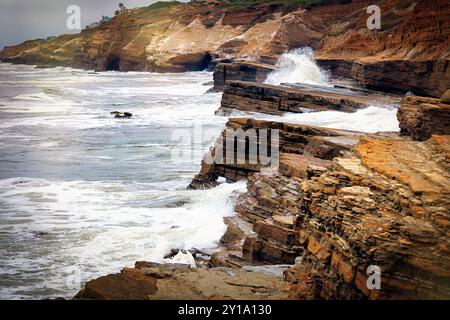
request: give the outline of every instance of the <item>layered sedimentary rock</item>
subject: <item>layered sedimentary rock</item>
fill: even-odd
[[[440,97],[447,88],[450,78],[449,60],[450,56],[450,4],[444,0],[420,0],[415,1],[393,0],[381,0],[376,3],[381,9],[381,30],[371,30],[367,29],[367,1],[361,0],[345,1],[322,1],[314,4],[294,5],[290,1],[278,0],[269,5],[265,4],[248,7],[235,2],[233,6],[217,5],[171,3],[130,10],[95,28],[84,30],[80,34],[59,36],[43,40],[28,41],[20,45],[5,48],[0,54],[0,59],[7,62],[49,65],[59,65],[104,70],[186,71],[205,69],[212,59],[236,59],[241,61],[238,65],[217,64],[217,89],[222,88],[225,79],[262,81],[269,67],[264,64],[275,64],[280,54],[294,48],[309,46],[316,50],[316,59],[336,75],[354,79],[363,85],[384,90],[411,91],[415,93]],[[242,60],[250,62],[248,74]]]
[[[258,61],[273,63],[278,55],[291,49],[306,46],[310,46],[316,49],[316,58],[319,65],[329,70],[334,77],[350,78],[357,81],[361,85],[380,90],[405,92],[412,91],[417,94],[439,97],[444,93],[450,81],[450,69],[448,68],[450,56],[450,20],[446,18],[450,15],[450,6],[448,1],[441,0],[405,1],[388,0],[376,2],[381,10],[381,30],[371,30],[367,29],[367,1],[350,1],[314,6],[293,11],[281,18],[280,26],[271,43],[261,52]]]
[[[213,79],[214,81],[214,89],[218,91],[223,90],[225,86],[226,81],[234,80],[254,82],[262,82],[266,79],[267,75],[275,69],[273,65],[251,62],[234,61],[236,62],[218,63],[214,69]]]
[[[288,174],[283,171],[253,175],[248,178],[248,191],[240,197],[236,205],[238,215],[227,219],[228,229],[221,241],[222,250],[212,255],[208,267],[190,268],[186,265],[159,264],[139,261],[133,269],[125,269],[119,274],[105,276],[88,282],[85,288],[74,298],[81,299],[276,299],[440,299],[450,298],[450,243],[448,237],[450,222],[450,163],[448,157],[450,150],[450,136],[434,136],[426,142],[416,141],[394,134],[364,136],[356,147],[331,161],[325,159],[321,165],[305,164],[305,170],[292,171]],[[380,287],[370,287],[374,269],[380,277]],[[289,154],[292,167],[303,167],[300,161],[295,161],[296,154]]]
[[[363,133],[344,130],[330,129],[305,125],[284,123],[275,121],[258,120],[249,118],[230,118],[220,137],[202,162],[200,173],[191,181],[190,188],[197,189],[202,189],[215,186],[218,177],[224,177],[230,181],[240,180],[259,171],[263,168],[280,165],[289,172],[289,164],[302,158],[304,163],[322,163],[321,159],[329,160],[339,155],[341,151],[348,150],[355,144]],[[250,154],[252,149],[249,144],[250,140],[255,142],[253,146],[259,153],[262,144],[267,147],[259,154],[254,163],[250,163]],[[243,146],[244,158],[240,164],[237,160],[239,143]],[[227,134],[233,139],[231,146],[226,143]],[[278,153],[271,155],[272,143],[276,143],[273,147]],[[260,156],[268,156],[267,162],[261,161]],[[228,161],[226,157],[231,150],[232,155]],[[298,154],[295,160],[292,155],[288,156],[284,154]],[[252,134],[255,134],[255,140],[252,140]]]
[[[329,66],[335,74],[353,78],[362,84],[379,89],[390,90],[394,89],[439,97],[447,88],[450,78],[450,71],[448,67],[450,55],[450,21],[447,17],[450,13],[450,4],[446,1],[425,0],[421,1],[396,1],[389,0],[376,2],[381,10],[381,30],[370,30],[366,27],[367,13],[363,10],[352,13],[352,19],[347,22],[342,21],[333,25],[332,29],[322,40],[317,56],[319,63]]]
[[[354,299],[366,298],[379,299],[406,298],[450,298],[450,243],[448,239],[450,204],[450,164],[448,158],[450,147],[450,136],[433,136],[429,141],[419,142],[399,137],[364,137],[353,151],[335,159],[328,168],[310,166],[307,170],[307,177],[288,177],[277,174],[271,176],[258,174],[248,179],[248,192],[241,197],[237,207],[239,214],[254,222],[255,236],[247,240],[244,249],[250,257],[278,263],[296,261],[296,265],[285,272],[286,279],[292,282],[292,294],[299,298]],[[367,285],[367,268],[372,265],[381,269],[381,290],[371,290]]]
[[[236,81],[227,81],[222,97],[221,105],[217,113],[224,114],[229,114],[236,110],[250,112],[256,112],[274,115],[281,115],[286,112],[300,113],[314,111],[335,111],[352,112],[369,106],[378,104],[393,105],[398,103],[399,99],[378,93],[367,93],[358,92],[344,93],[325,87],[283,85],[279,86],[252,82]]]
[[[364,134],[356,132],[233,117],[227,124],[228,129],[260,129],[279,130],[279,166],[274,170],[263,170],[264,166],[237,165],[203,164],[201,173],[193,182],[193,186],[202,186],[204,177],[212,186],[219,174],[233,180],[238,177],[237,170],[243,170],[242,177],[247,176],[247,192],[240,196],[235,207],[237,215],[225,218],[227,230],[220,240],[219,250],[197,264],[199,268],[191,269],[186,266],[140,262],[132,269],[125,269],[119,274],[111,275],[90,281],[76,297],[80,299],[175,299],[179,298],[208,299],[216,298],[241,299],[450,299],[450,241],[448,237],[450,229],[450,135],[433,135],[426,141],[413,140],[422,137],[414,130],[408,131],[411,137],[393,133]],[[403,99],[403,106],[416,111],[426,107],[440,108],[438,112],[449,112],[435,99],[410,96]],[[443,117],[431,117],[427,111],[419,111],[416,120],[427,123]],[[237,149],[232,147],[233,158]]]
[[[365,61],[354,61],[350,59],[324,59],[318,58],[318,64],[322,67],[330,71],[335,77],[350,78],[354,80],[359,84],[369,88],[390,92],[406,92],[411,91],[419,95],[425,95],[439,97],[446,89],[450,80],[449,60],[426,60],[422,61],[408,60],[376,60],[375,58]]]
[[[450,135],[450,104],[442,103],[438,99],[410,96],[404,98],[398,111],[397,116],[402,133],[406,134],[417,140],[428,140],[433,134]]]

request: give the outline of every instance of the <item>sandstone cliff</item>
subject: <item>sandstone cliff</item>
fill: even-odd
[[[388,139],[380,137],[364,138],[353,151],[335,159],[328,169],[309,168],[307,177],[288,177],[281,175],[256,175],[249,178],[247,194],[243,195],[237,208],[241,215],[255,221],[254,228],[257,236],[246,240],[244,248],[252,259],[261,259],[277,263],[297,263],[286,272],[286,277],[292,284],[292,294],[298,298],[351,299],[386,299],[449,298],[450,288],[448,228],[450,199],[448,159],[445,158],[449,151],[449,136],[434,136],[429,142],[417,142],[399,138]],[[381,268],[381,290],[369,290],[366,284],[368,276],[366,272],[370,264]]]
[[[283,16],[280,20],[280,25],[270,43],[263,46],[258,61],[272,63],[282,53],[293,48],[310,46],[316,50],[316,59],[321,66],[331,71],[333,76],[353,79],[363,86],[386,91],[412,91],[417,94],[439,97],[445,92],[450,81],[450,71],[448,67],[450,56],[450,4],[445,0],[400,1],[394,0],[376,1],[381,9],[381,30],[368,30],[366,24],[368,16],[366,12],[367,1],[350,1],[331,3],[295,10]],[[240,77],[235,64],[217,69],[217,89],[222,89],[224,80],[248,80]],[[265,66],[257,69],[264,75]],[[258,81],[259,77],[250,81]],[[227,73],[231,75],[227,79]]]
[[[109,22],[75,35],[65,35],[46,40],[28,41],[19,45],[5,48],[0,54],[0,60],[8,62],[53,65],[61,65],[102,70],[115,69],[120,70],[175,71],[198,70],[204,69],[212,59],[218,61],[230,59],[264,64],[258,67],[233,65],[225,67],[218,65],[217,88],[221,87],[226,79],[262,81],[270,68],[266,64],[274,64],[281,54],[293,48],[309,46],[315,49],[319,63],[332,71],[334,75],[353,79],[366,86],[386,90],[412,91],[417,94],[440,96],[445,91],[450,80],[450,70],[448,66],[450,55],[450,4],[444,0],[381,0],[376,2],[381,8],[381,30],[367,30],[367,1],[360,0],[346,1],[314,1],[309,5],[297,5],[295,1],[280,0],[268,5],[209,5],[171,3],[167,5],[155,5],[130,11],[114,18]]]
[[[295,264],[285,271],[285,280],[291,283],[291,297],[306,299],[446,299],[450,296],[449,249],[448,235],[450,199],[450,174],[449,159],[450,145],[448,107],[437,99],[418,97],[405,97],[398,112],[402,134],[390,133],[357,136],[359,142],[353,147],[342,148],[337,144],[320,144],[311,149],[311,142],[304,147],[303,155],[311,153],[310,149],[319,151],[311,154],[315,157],[333,160],[321,163],[308,158],[307,162],[294,158],[289,162],[288,154],[281,158],[278,172],[254,174],[248,178],[248,191],[240,197],[236,206],[238,217],[253,224],[253,234],[247,232],[244,236],[241,255],[244,260]],[[381,290],[371,290],[367,285],[369,266],[376,266],[381,271]],[[338,151],[326,157],[322,151],[326,149]],[[229,255],[222,258],[224,265],[234,257]],[[424,142],[414,141],[403,133],[415,139],[428,140]]]
[[[8,62],[50,65],[60,65],[102,70],[118,70],[165,71],[176,72],[205,69],[213,57],[258,56],[261,43],[269,42],[273,31],[278,27],[282,5],[264,6],[256,8],[229,8],[190,3],[186,4],[176,2],[163,5],[153,5],[128,11],[95,28],[83,30],[80,34],[64,35],[46,40],[26,42],[17,46],[7,47],[0,53],[0,60]]]

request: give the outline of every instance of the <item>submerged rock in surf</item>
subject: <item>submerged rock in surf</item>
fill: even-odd
[[[130,118],[132,117],[132,113],[126,112],[124,112],[114,111],[109,114],[114,115],[115,118]]]

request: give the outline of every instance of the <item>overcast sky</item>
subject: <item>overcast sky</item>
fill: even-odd
[[[41,38],[66,33],[72,33],[77,32],[66,28],[66,21],[69,15],[66,12],[68,5],[78,5],[81,10],[81,22],[82,28],[88,24],[100,20],[102,15],[113,16],[119,2],[124,3],[127,8],[139,7],[146,6],[158,0],[0,0],[0,50],[6,45],[13,45],[29,39]]]

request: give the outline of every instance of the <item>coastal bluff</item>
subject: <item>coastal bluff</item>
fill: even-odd
[[[322,1],[300,4],[284,0],[279,0],[269,4],[262,3],[254,5],[218,3],[192,3],[165,2],[130,10],[94,28],[85,29],[78,34],[70,34],[44,39],[29,40],[21,44],[5,47],[0,53],[0,60],[4,62],[32,64],[42,66],[68,66],[78,68],[100,70],[170,72],[181,72],[206,69],[209,65],[215,72],[215,90],[222,90],[226,80],[238,80],[262,82],[277,62],[281,54],[300,47],[311,47],[320,66],[328,70],[335,76],[354,80],[363,86],[379,90],[404,92],[411,91],[419,95],[439,97],[445,92],[450,81],[449,61],[450,57],[450,4],[443,0],[424,0],[418,1],[384,0],[378,1],[382,14],[382,29],[370,30],[365,26],[368,16],[366,12],[367,2],[362,0],[344,1],[340,0]]]

